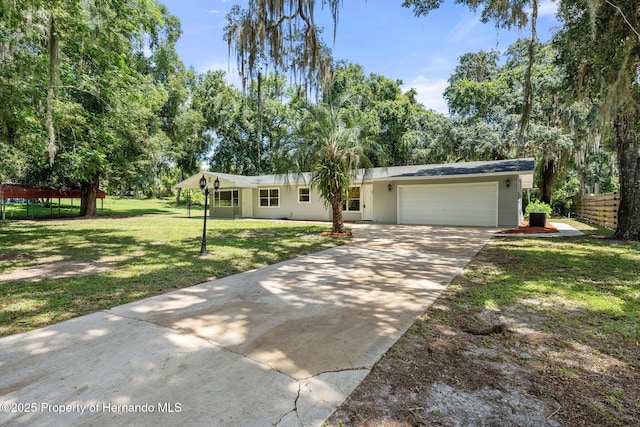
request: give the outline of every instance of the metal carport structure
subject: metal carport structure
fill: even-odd
[[[58,213],[60,216],[60,199],[80,199],[82,194],[81,190],[67,187],[35,186],[24,185],[22,184],[6,183],[0,185],[0,208],[2,220],[5,220],[6,208],[6,199],[25,199],[27,202],[27,211],[26,215],[28,216],[28,212],[29,200],[34,199],[58,199]],[[98,190],[96,197],[102,201],[101,211],[103,209],[103,205],[105,194],[103,190]],[[51,216],[53,216],[52,204],[50,206],[51,212]],[[35,211],[32,208],[32,217]]]

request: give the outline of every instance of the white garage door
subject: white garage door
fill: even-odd
[[[492,183],[462,184],[398,186],[398,223],[406,224],[451,225],[497,226],[498,208],[498,186],[496,181]]]

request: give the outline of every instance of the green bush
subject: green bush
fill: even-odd
[[[546,213],[548,217],[549,216],[551,215],[551,206],[546,203],[539,201],[535,200],[537,201],[533,201],[528,204],[525,210],[525,214],[528,218],[530,212],[535,212]]]
[[[580,193],[580,182],[575,171],[571,170],[566,173],[566,178],[562,179],[558,186],[553,191],[550,204],[552,209],[552,212],[561,216],[567,216],[571,212],[575,212],[574,197]]]

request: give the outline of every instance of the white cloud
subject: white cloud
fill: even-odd
[[[222,60],[218,57],[214,57],[194,66],[197,72],[203,73],[210,71],[222,70],[226,73],[225,80],[229,83],[234,85],[238,88],[242,88],[242,80],[240,79],[234,59],[226,60],[227,59]]]
[[[416,99],[428,109],[431,109],[439,113],[448,114],[448,107],[447,103],[443,97],[443,92],[448,85],[447,79],[430,79],[423,76],[419,76],[407,84],[403,85],[402,90],[407,91],[412,88],[417,91]]]
[[[216,15],[214,14],[221,14],[225,13],[224,11],[216,9],[210,9],[212,10],[207,10],[208,13]]]

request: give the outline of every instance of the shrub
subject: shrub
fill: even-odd
[[[580,182],[577,177],[575,171],[570,170],[567,174],[566,179],[554,189],[551,199],[551,204],[552,212],[562,216],[566,216],[571,212],[575,211],[574,202],[574,197],[580,193]]]
[[[525,210],[525,214],[528,218],[530,212],[535,212],[546,213],[549,217],[551,213],[551,206],[546,203],[539,201],[535,200],[537,201],[533,201],[528,204]]]

